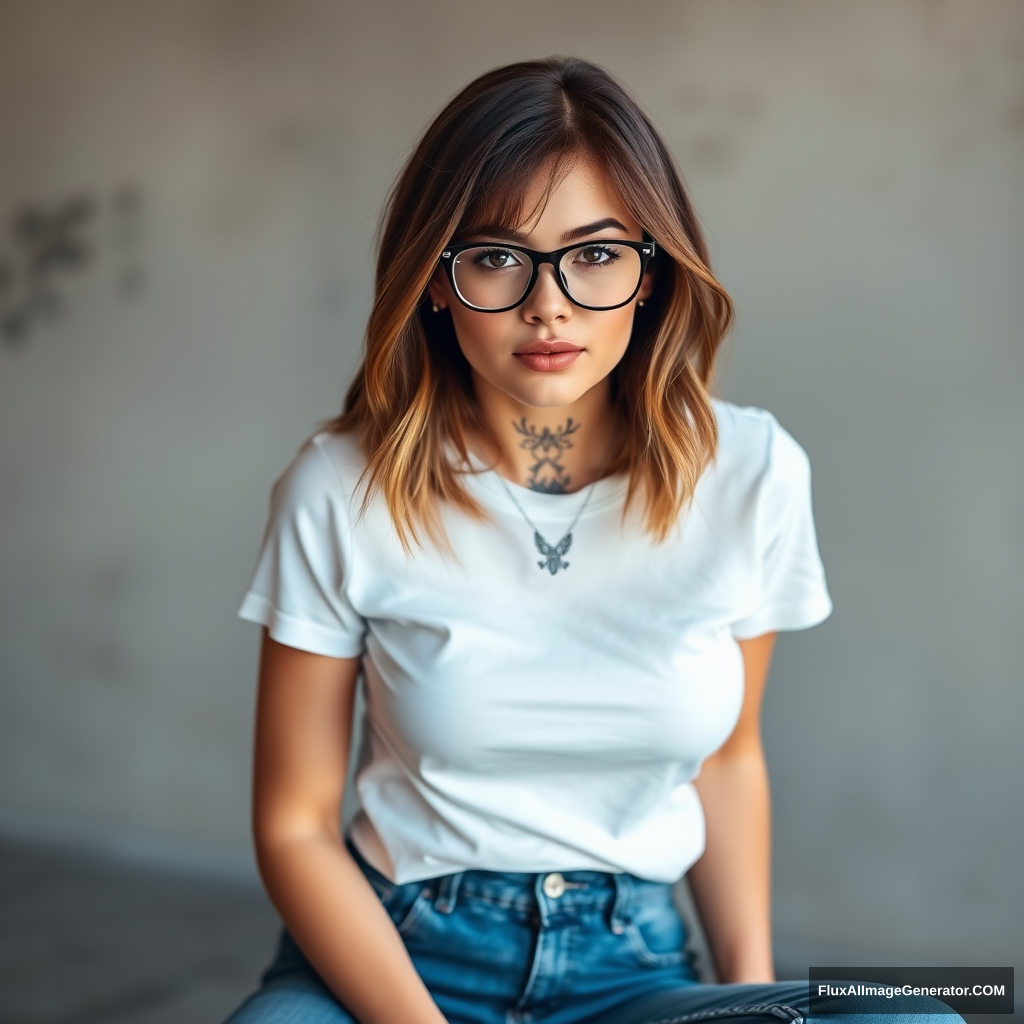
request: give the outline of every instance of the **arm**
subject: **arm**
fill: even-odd
[[[256,725],[253,821],[258,865],[266,890],[296,940],[327,985],[362,1024],[444,1024],[444,1019],[416,972],[398,932],[344,844],[339,825],[339,812],[345,784],[359,658],[335,659],[276,644],[263,632]]]
[[[768,780],[761,739],[760,709],[776,634],[771,633],[752,639],[738,641],[744,660],[745,689],[742,708],[736,727],[724,745],[704,763],[695,785],[704,807],[707,835],[705,852],[689,873],[692,895],[706,933],[721,983],[774,981],[770,920],[770,812]]]

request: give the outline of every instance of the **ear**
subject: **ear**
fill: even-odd
[[[450,302],[450,286],[444,271],[439,265],[428,283],[428,294],[431,301],[441,309],[447,308]]]
[[[636,301],[644,301],[650,297],[653,292],[655,281],[655,270],[652,262],[648,267],[643,276],[639,290],[636,297]]]

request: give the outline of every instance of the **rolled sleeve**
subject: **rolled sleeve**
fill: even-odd
[[[270,514],[253,577],[237,614],[243,619],[265,626],[273,639],[285,645],[332,657],[356,657],[363,653],[366,624],[344,592],[350,553],[347,497],[341,490],[333,467],[314,439],[303,448],[272,490]]]
[[[753,613],[733,623],[732,632],[736,638],[745,639],[780,630],[798,630],[817,625],[830,615],[832,606],[818,547],[812,507],[810,462],[802,447],[772,418],[773,425],[766,476],[757,511],[757,530],[759,558],[759,604]]]

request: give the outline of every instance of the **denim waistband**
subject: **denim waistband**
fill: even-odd
[[[671,900],[672,884],[644,879],[628,873],[589,870],[564,870],[556,872],[511,872],[467,869],[410,883],[430,890],[437,910],[450,913],[461,899],[475,899],[499,906],[528,913],[539,909],[542,914],[589,911],[604,912],[613,925],[620,919],[629,920],[629,909],[649,902]],[[380,888],[393,892],[400,887],[367,863],[350,839],[346,837],[346,845],[365,875]],[[561,882],[552,887],[552,875],[560,876]]]

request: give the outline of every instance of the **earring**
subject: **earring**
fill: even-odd
[[[432,309],[435,314],[438,313],[440,308],[436,302],[435,301],[432,305]]]
[[[637,306],[642,307],[644,306],[644,300],[638,300]]]

